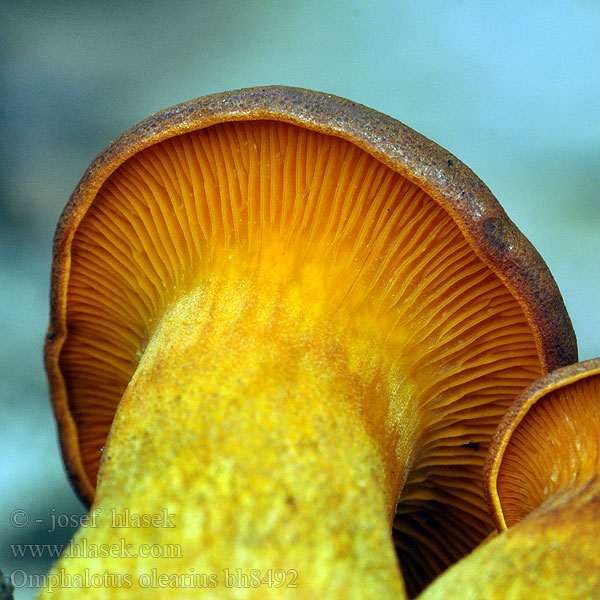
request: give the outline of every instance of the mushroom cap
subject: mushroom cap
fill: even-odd
[[[89,504],[93,498],[100,453],[119,399],[171,294],[186,277],[182,266],[215,259],[224,270],[231,255],[214,256],[208,238],[229,249],[232,239],[243,239],[246,250],[264,237],[254,229],[262,219],[287,243],[293,236],[304,239],[302,249],[338,271],[330,296],[374,322],[381,312],[382,327],[400,338],[389,346],[390,365],[423,405],[424,418],[408,415],[403,407],[387,407],[383,426],[372,415],[370,427],[383,437],[414,428],[411,473],[396,475],[404,486],[394,525],[398,548],[413,555],[404,561],[409,571],[420,572],[423,561],[437,564],[432,571],[413,575],[424,582],[476,545],[491,529],[480,482],[485,450],[496,425],[518,392],[539,375],[576,360],[575,336],[557,286],[541,257],[507,216],[487,187],[453,155],[398,121],[366,107],[332,95],[276,85],[202,97],[158,112],[118,137],[93,161],[72,195],[60,219],[54,240],[50,322],[45,349],[45,360],[64,459],[76,492]],[[108,206],[106,198],[130,197],[138,213],[126,217]],[[407,367],[400,358],[414,355],[424,339],[428,348]],[[94,314],[97,292],[110,309]],[[282,182],[290,171],[295,178],[289,191]],[[247,261],[250,269],[261,259],[257,250]],[[152,277],[133,266],[133,260],[152,271]],[[277,194],[283,190],[290,196],[283,207]],[[411,213],[419,213],[418,225],[409,224]],[[270,258],[278,262],[277,248],[271,248]],[[189,225],[192,212],[200,226]],[[117,346],[116,338],[125,342],[126,350]],[[238,187],[250,195],[238,198]],[[408,314],[410,323],[398,325]],[[296,230],[285,233],[290,222]],[[471,345],[463,355],[462,343]]]
[[[528,515],[543,506],[546,511],[555,503],[575,505],[589,500],[589,495],[594,493],[600,497],[600,357],[557,369],[536,381],[521,394],[503,420],[492,441],[486,467],[486,493],[497,528],[501,531],[518,523]]]

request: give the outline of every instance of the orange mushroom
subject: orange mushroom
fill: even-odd
[[[502,531],[519,522],[536,509],[550,510],[558,504],[573,504],[578,497],[587,502],[590,494],[595,495],[600,491],[600,359],[593,359],[558,369],[528,387],[503,420],[494,439],[487,466],[487,494],[497,528]]]
[[[600,592],[600,358],[560,368],[535,382],[522,393],[502,422],[493,440],[487,464],[487,493],[496,525],[501,533],[449,570],[427,589],[422,598],[427,600],[460,598],[521,599],[554,598],[568,600],[596,598]]]
[[[298,597],[361,598],[403,597],[403,586],[390,533],[391,527],[411,594],[479,543],[493,528],[480,484],[485,453],[494,430],[516,395],[540,374],[576,359],[575,337],[557,287],[541,258],[508,218],[484,184],[454,156],[397,121],[355,103],[329,95],[292,88],[267,87],[209,96],[162,111],[137,125],[108,146],[90,166],[62,214],[56,234],[46,363],[65,461],[76,490],[98,515],[95,526],[78,532],[74,546],[109,544],[123,537],[131,544],[178,545],[180,557],[62,557],[54,572],[133,574],[134,596],[151,572],[182,577],[195,573],[216,575],[218,591],[226,598],[225,572],[285,573],[287,585],[297,572]],[[115,529],[113,516],[157,516],[160,527]],[[264,597],[265,585],[247,593]]]

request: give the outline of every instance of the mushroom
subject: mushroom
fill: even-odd
[[[227,594],[226,575],[238,575],[285,576],[280,586],[298,585],[299,598],[403,597],[391,528],[411,595],[494,530],[480,483],[485,452],[495,428],[517,394],[539,375],[576,359],[575,337],[559,292],[543,260],[505,214],[486,186],[453,155],[392,118],[344,99],[296,88],[266,87],[208,96],[157,113],[113,141],[90,166],[63,212],[55,238],[50,321],[45,357],[64,458],[74,487],[96,516],[95,526],[79,530],[74,548],[126,540],[137,553],[142,545],[179,547],[181,557],[62,557],[54,571],[132,574],[136,594],[152,575],[215,575],[220,592]],[[156,519],[159,527],[114,528],[114,518]]]
[[[446,572],[422,593],[423,600],[448,599],[560,598],[567,600],[597,597],[600,586],[600,359],[593,359],[558,369],[532,384],[522,393],[504,419],[493,439],[486,467],[486,490],[493,516],[500,533]]]

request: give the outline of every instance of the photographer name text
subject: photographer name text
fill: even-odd
[[[166,508],[154,514],[132,512],[127,508],[120,510],[113,508],[109,512],[110,526],[117,529],[140,528],[175,528],[175,515],[169,512]],[[49,515],[47,532],[52,533],[59,529],[70,528],[94,528],[98,526],[98,521],[103,514],[102,509],[97,508],[86,515],[60,514],[53,513]],[[18,528],[26,527],[31,521],[29,514],[25,510],[18,509],[11,512],[10,519],[11,525]],[[33,519],[36,524],[44,523],[44,519]]]

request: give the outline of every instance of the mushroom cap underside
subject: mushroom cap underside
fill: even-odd
[[[557,369],[534,383],[521,394],[503,420],[492,442],[486,467],[487,481],[486,493],[498,529],[503,530],[514,525],[536,510],[548,510],[556,503],[575,505],[597,495],[600,500],[600,360],[596,358]]]

